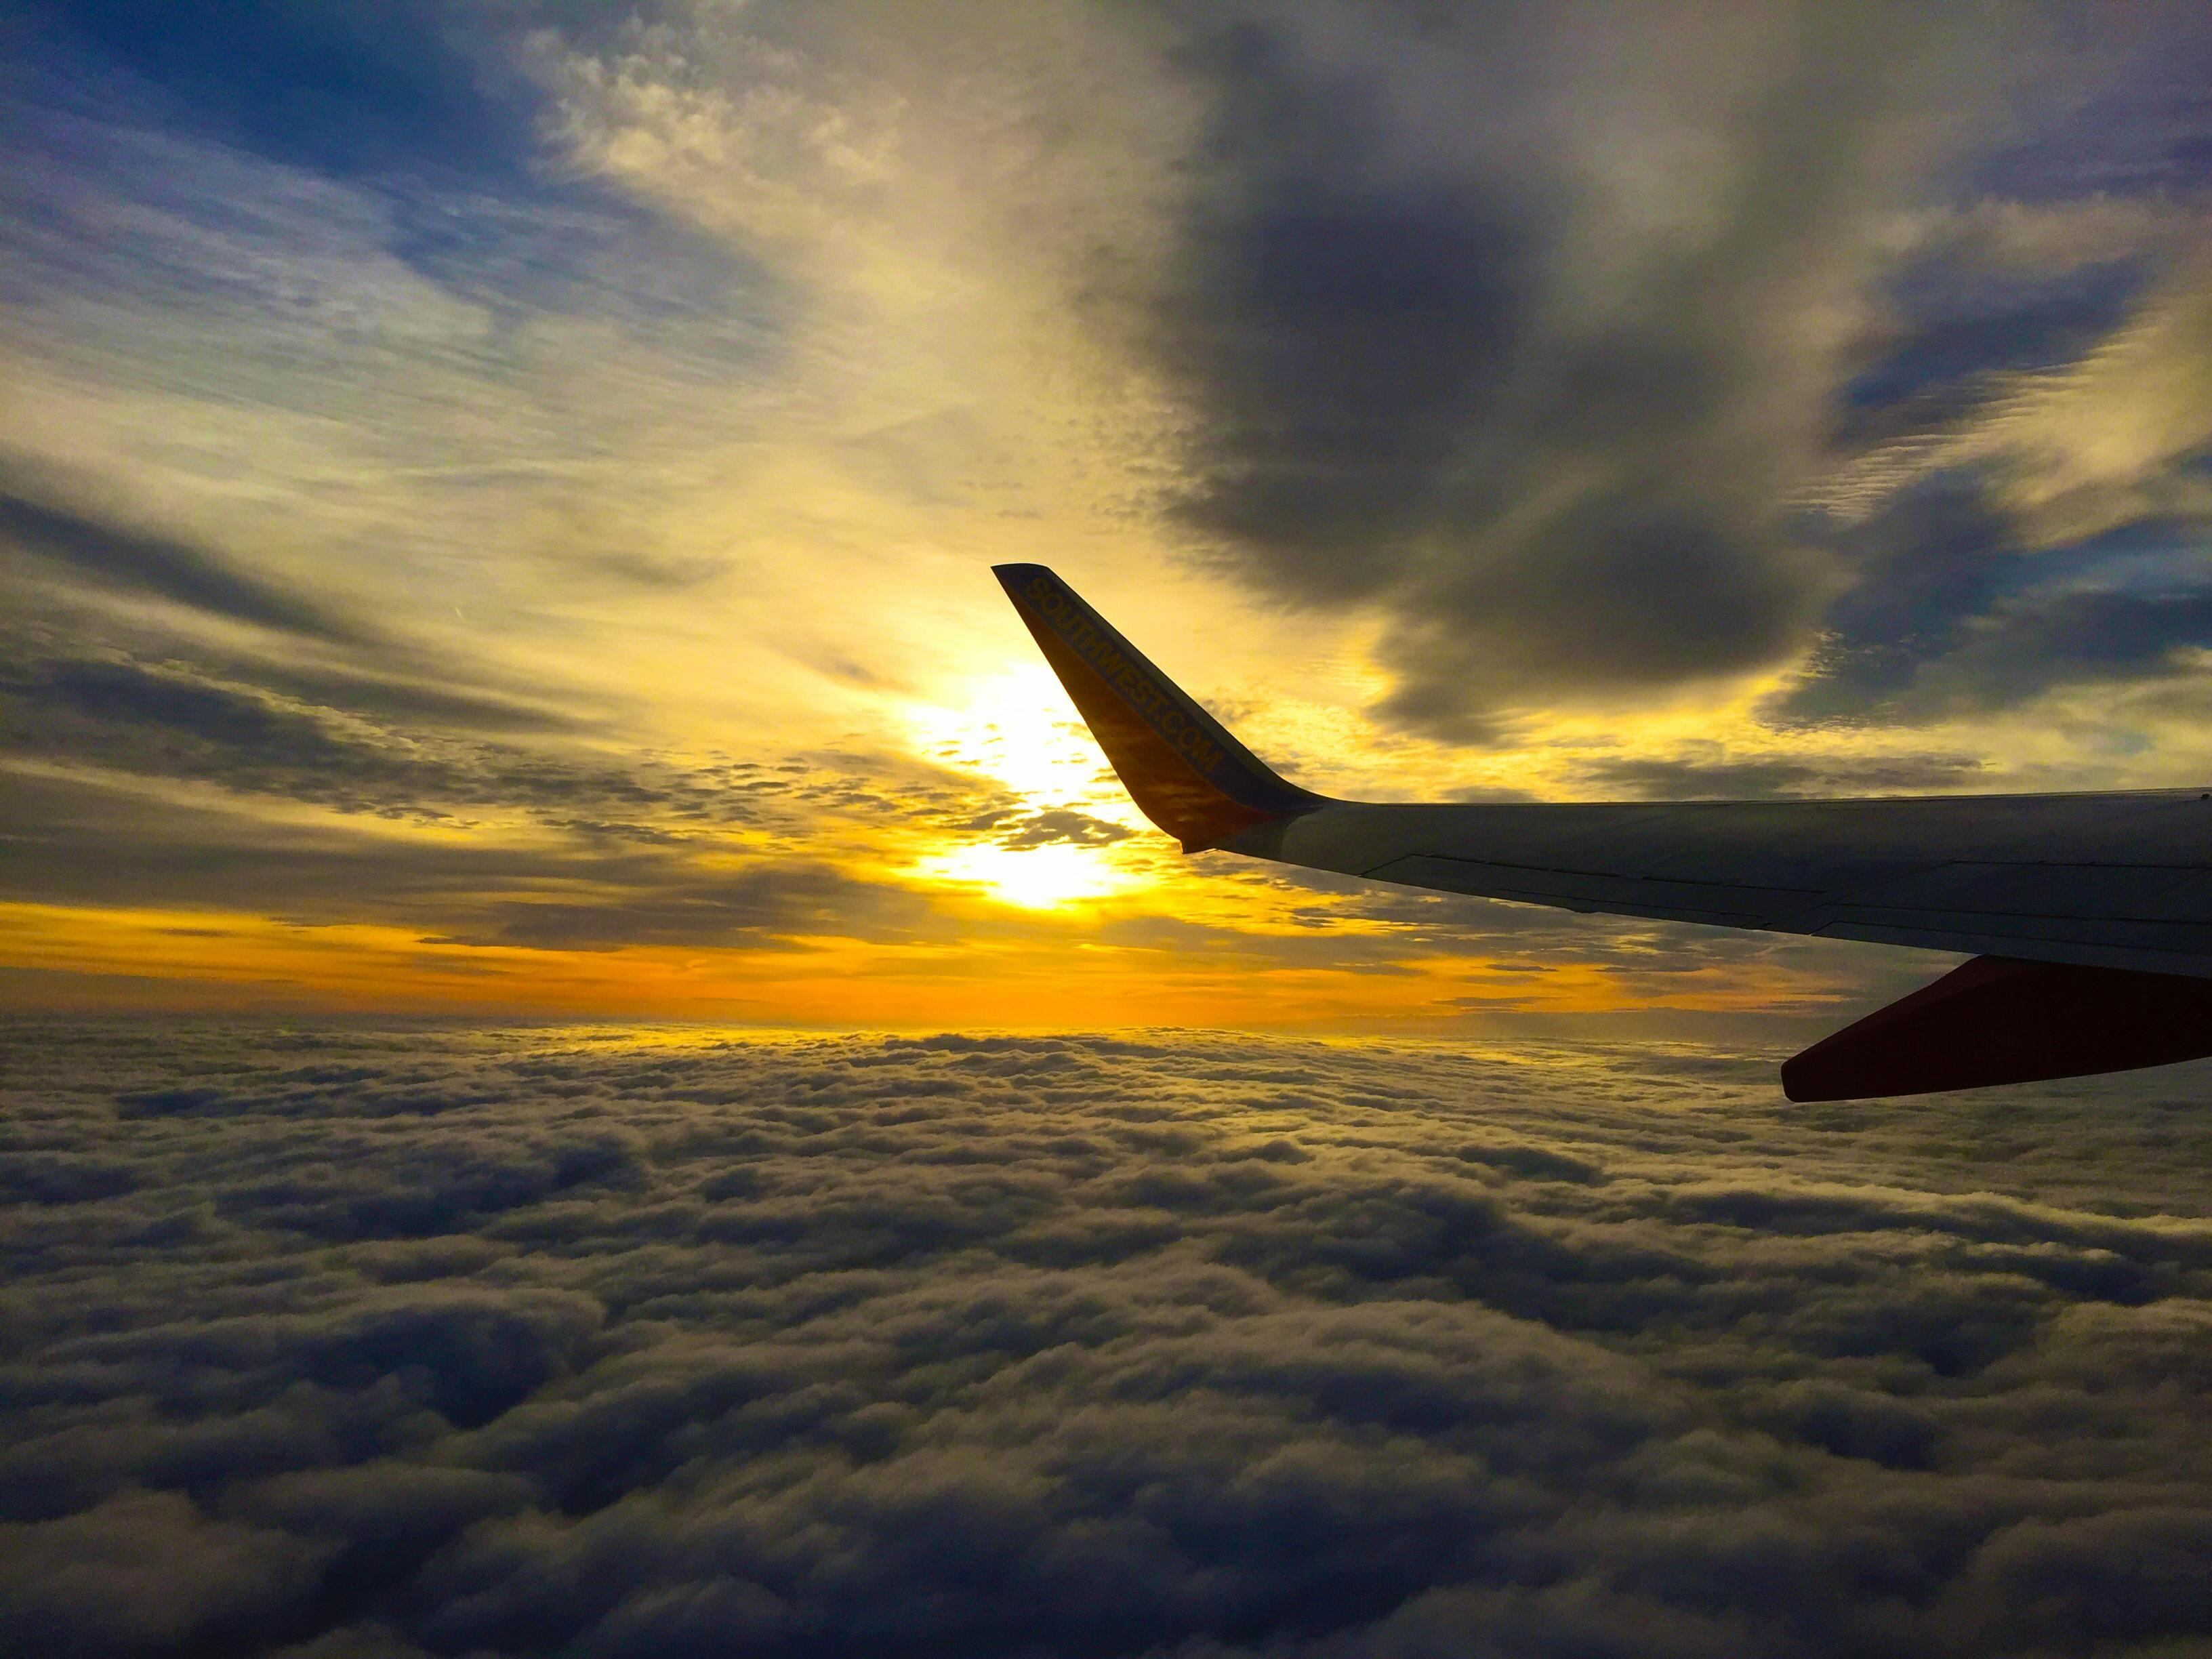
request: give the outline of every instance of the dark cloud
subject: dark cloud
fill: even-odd
[[[585,866],[563,884],[574,896],[562,897],[546,879],[557,866],[541,867],[527,896],[503,897],[469,907],[477,932],[462,934],[465,942],[511,944],[562,949],[613,949],[639,944],[788,943],[796,937],[911,938],[924,928],[930,913],[927,900],[906,890],[857,878],[802,857],[787,857],[730,873],[680,866],[605,870]],[[593,878],[628,875],[628,890],[593,890]]]
[[[334,617],[321,607],[234,570],[218,556],[184,541],[128,527],[0,490],[0,544],[60,564],[97,584],[152,594],[225,617],[330,641],[359,641],[363,636],[357,628]]]
[[[1784,661],[1826,636],[1815,677],[1861,682],[1855,692],[1809,691],[1807,706],[1856,700],[1864,719],[1920,718],[1869,690],[1906,642],[1863,641],[1866,605],[1933,599],[1929,587],[1959,583],[1946,623],[2013,629],[1990,609],[2016,584],[1989,558],[1962,564],[1948,536],[1923,526],[1869,584],[1864,536],[1798,509],[1833,465],[1981,419],[2026,376],[2073,367],[2118,333],[2183,255],[2148,235],[2103,245],[2054,235],[2032,256],[1959,213],[1880,252],[1875,228],[1901,207],[1949,210],[2004,177],[2003,200],[2106,202],[2112,167],[2137,169],[2126,191],[2189,192],[2203,151],[2203,30],[2168,17],[2087,51],[2078,19],[2025,20],[2008,44],[2024,78],[2007,117],[1958,40],[1893,9],[1814,5],[1773,17],[1771,34],[1711,33],[1696,69],[1684,56],[1706,21],[1687,7],[1619,16],[1324,6],[1212,11],[1188,29],[1181,60],[1211,102],[1192,195],[1148,337],[1189,410],[1171,508],[1204,556],[1297,605],[1378,607],[1382,659],[1401,678],[1379,713],[1448,739],[1487,740],[1516,712],[1565,699],[1613,698]],[[2045,690],[2018,672],[2043,635],[2028,623],[2017,646],[1955,663],[1960,708],[2002,708]],[[2161,672],[2120,641],[2188,628],[2172,607],[2079,619],[2118,629],[2108,678]],[[1982,103],[1942,133],[1912,127],[1929,98]],[[1856,338],[1835,337],[1837,318],[1867,317]],[[2156,108],[2136,108],[2138,69]],[[1632,151],[1648,173],[1616,177]]]
[[[2148,593],[2091,590],[2037,595],[2000,609],[1985,619],[1968,642],[1941,666],[1951,684],[1936,687],[1935,700],[1954,708],[2002,708],[2028,701],[2051,688],[2071,684],[2142,680],[2197,674],[2199,653],[2212,647],[2212,588]],[[2200,533],[2207,548],[2212,548],[2212,528]]]
[[[506,695],[424,681],[390,672],[330,666],[230,662],[211,669],[212,674],[233,683],[246,680],[286,698],[308,705],[342,709],[380,720],[413,722],[498,733],[557,732],[574,729],[588,723],[574,714]]]
[[[1504,354],[1534,302],[1528,206],[1474,183],[1377,180],[1344,163],[1346,125],[1372,129],[1378,90],[1297,64],[1292,44],[1254,24],[1235,29],[1200,57],[1224,104],[1210,157],[1217,173],[1188,231],[1182,283],[1164,322],[1163,347],[1201,404],[1192,436],[1194,483],[1180,510],[1189,524],[1279,559],[1287,576],[1316,592],[1358,596],[1387,587],[1395,574],[1388,564],[1346,557],[1350,549],[1400,544],[1432,522],[1468,425],[1504,391]],[[1348,147],[1355,155],[1380,142],[1370,129]]]
[[[1414,1654],[2039,1653],[2203,1641],[2212,1453],[2203,1426],[2212,1255],[2196,1072],[1807,1113],[1777,1103],[1767,1066],[1711,1052],[1526,1048],[1490,1055],[1185,1036],[732,1040],[705,1035],[47,1024],[9,1028],[0,1216],[0,1638],[24,1655],[819,1652]]]
[[[347,754],[349,747],[312,716],[283,709],[246,692],[177,676],[150,672],[130,664],[81,661],[41,664],[34,679],[9,689],[29,702],[67,711],[112,727],[150,729],[160,737],[175,736],[203,743],[212,750],[250,753],[267,766],[314,770],[331,768]]]
[[[2011,526],[1990,501],[1984,481],[1975,476],[1941,475],[1916,483],[1855,533],[1850,544],[1863,570],[1858,586],[1831,609],[1828,637],[1813,656],[1807,681],[1778,700],[1774,713],[1784,723],[1866,713],[1909,686],[1922,660],[1942,654],[1978,613],[1989,607],[2017,579],[2023,567],[2004,556],[2014,540]]]
[[[1089,846],[1109,845],[1128,839],[1133,832],[1125,827],[1076,810],[1062,808],[1007,816],[991,826],[1000,845],[1015,851],[1055,844]]]
[[[1852,443],[1939,425],[1999,393],[1990,376],[2053,369],[2075,362],[2124,320],[2148,275],[2136,258],[2096,262],[2058,272],[1996,270],[1947,248],[1899,276],[1893,290],[1896,334],[1878,359],[1842,386],[1840,438]]]
[[[2212,592],[2204,584],[2203,552],[2212,543],[2212,526],[2197,520],[2142,519],[2085,541],[2053,547],[2029,547],[1978,473],[1939,475],[1921,482],[1844,539],[1863,571],[1858,586],[1832,610],[1828,630],[1801,682],[1774,702],[1767,714],[1780,725],[1921,721],[2014,708],[2057,688],[2085,684],[2141,682],[2194,675],[2196,653],[2212,642]]]
[[[68,655],[0,629],[0,708],[11,714],[3,748],[159,779],[191,779],[238,793],[386,817],[450,818],[470,810],[512,810],[580,832],[658,841],[739,823],[797,830],[817,814],[975,832],[994,829],[1024,845],[1113,841],[1127,832],[1079,811],[1024,811],[1010,793],[963,775],[881,752],[823,752],[773,763],[646,752],[606,755],[584,721],[494,693],[427,688],[385,672],[210,659],[182,651],[153,660],[125,651]]]
[[[810,854],[803,841],[757,850],[737,869],[682,836],[641,834],[637,825],[599,826],[548,818],[559,838],[490,833],[423,837],[392,832],[386,823],[303,824],[72,780],[17,776],[0,795],[0,838],[9,848],[0,896],[32,903],[189,905],[313,926],[361,920],[417,929],[428,941],[598,951],[650,943],[787,948],[800,937],[909,938],[929,925],[927,899],[905,888],[841,873]]]
[[[1593,785],[1650,799],[1769,799],[1797,796],[1875,795],[1942,792],[1973,781],[1983,763],[1967,757],[1936,755],[1859,761],[1840,759],[1806,762],[1774,759],[1737,761],[1686,759],[1614,760],[1591,763],[1583,769]]]
[[[235,792],[387,817],[448,818],[458,809],[507,807],[556,817],[588,812],[602,822],[656,816],[744,822],[743,789],[701,768],[680,775],[647,765],[630,769],[586,758],[574,749],[491,741],[444,728],[459,714],[473,725],[480,700],[461,693],[421,693],[379,678],[234,665],[234,679],[175,659],[153,665],[118,658],[35,657],[1,671],[0,697],[18,714],[11,747],[58,759],[88,762],[143,775],[212,782]],[[496,701],[489,703],[491,726],[562,724],[550,718],[532,722]]]
[[[1874,140],[1894,90],[1888,67],[1921,50],[1916,37],[1864,12],[1811,9],[1787,40],[1771,83],[1735,132],[1708,222],[1650,242],[1622,295],[1595,298],[1607,277],[1577,264],[1594,202],[1560,46],[1534,15],[1497,9],[1461,19],[1410,6],[1352,17],[1321,8],[1245,21],[1200,39],[1188,56],[1218,106],[1158,333],[1162,366],[1192,405],[1180,518],[1265,587],[1307,603],[1381,602],[1394,623],[1384,650],[1405,682],[1384,707],[1397,720],[1451,737],[1481,737],[1498,712],[1542,699],[1668,684],[1771,661],[1800,642],[1821,598],[1820,559],[1792,535],[1780,511],[1823,395],[1778,356],[1789,313],[1819,290],[1818,246],[1863,205]],[[1519,112],[1520,131],[1491,118],[1499,100]],[[1676,136],[1711,117],[1683,106]]]

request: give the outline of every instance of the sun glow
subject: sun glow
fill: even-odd
[[[1049,909],[1126,891],[1142,884],[1137,872],[1121,867],[1098,848],[1062,843],[1019,849],[987,844],[971,845],[922,860],[916,868],[927,878],[945,884],[980,888],[986,897],[1026,909]]]
[[[1024,798],[1036,811],[1071,807],[1134,827],[1139,824],[1099,750],[1057,680],[1043,664],[1018,665],[969,683],[957,706],[914,704],[906,713],[916,751],[932,761],[988,777]]]
[[[1146,830],[1056,680],[1043,665],[1022,665],[969,683],[957,706],[915,705],[907,713],[915,751],[935,763],[986,778],[1016,797],[1012,817],[1068,811],[1139,831]],[[989,840],[988,829],[946,850],[923,857],[913,868],[925,881],[975,889],[993,901],[1030,909],[1051,909],[1146,885],[1146,876],[1116,854],[1115,847],[1060,840],[1014,847]]]

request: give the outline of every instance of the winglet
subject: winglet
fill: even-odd
[[[1152,822],[1192,853],[1217,846],[1243,830],[1316,810],[1328,799],[1291,785],[1258,760],[1044,566],[1007,563],[994,571],[1132,798]]]

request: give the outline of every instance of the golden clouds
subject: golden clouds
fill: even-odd
[[[1060,922],[1006,925],[1005,903],[953,899],[945,939],[900,945],[824,936],[775,950],[632,945],[588,951],[454,941],[382,923],[305,925],[234,912],[0,905],[0,953],[24,1004],[86,1011],[131,1008],[286,1014],[335,1012],[572,1018],[620,1018],[871,1029],[1065,1030],[1073,1026],[1172,1024],[1285,1030],[1480,1030],[1486,1015],[1825,1011],[1856,990],[1844,952],[1801,967],[1750,957],[1690,968],[1486,957],[1413,941],[1375,957],[1373,931],[1349,927],[1346,949],[1284,954],[1277,946],[1308,939],[1311,927],[1242,932],[1183,928],[1155,939],[1069,906]]]

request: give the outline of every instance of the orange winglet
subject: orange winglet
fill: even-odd
[[[1044,566],[1009,563],[994,571],[1131,797],[1152,822],[1192,853],[1217,846],[1245,830],[1317,809],[1328,799],[1290,784],[1258,760]]]

